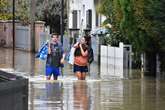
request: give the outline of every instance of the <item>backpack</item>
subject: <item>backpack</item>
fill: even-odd
[[[94,57],[93,50],[92,48],[89,48],[88,53],[88,63],[90,64],[94,61]]]

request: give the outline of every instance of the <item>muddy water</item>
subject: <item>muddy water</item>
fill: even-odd
[[[165,104],[165,81],[161,81],[153,79],[137,79],[139,80],[133,79],[135,80],[122,80],[100,81],[94,81],[90,80],[84,81],[57,81],[55,82],[51,81],[36,83],[38,82],[31,82],[29,86],[30,86],[30,92],[29,90],[30,97],[29,106],[29,110],[84,110],[164,110]]]
[[[21,51],[16,51],[14,55],[14,60],[12,56],[12,51],[9,49],[0,49],[0,69],[3,70],[16,73],[17,74],[29,78],[29,110],[164,110],[165,106],[165,80],[159,80],[155,78],[146,78],[148,77],[141,78],[137,78],[124,80],[120,79],[106,79],[106,80],[98,78],[96,73],[92,72],[91,76],[88,76],[86,81],[77,81],[74,75],[70,66],[66,66],[64,69],[64,77],[60,76],[58,81],[46,81],[44,74],[44,62],[34,58],[34,54],[29,53]],[[13,61],[14,61],[14,71],[13,68]]]

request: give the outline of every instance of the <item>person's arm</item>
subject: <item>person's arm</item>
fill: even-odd
[[[64,52],[60,61],[61,64],[64,64],[65,59],[65,55],[66,55]]]
[[[61,45],[62,55],[62,57],[60,61],[61,64],[64,64],[66,53],[65,53],[63,48],[62,47]]]
[[[82,47],[82,44],[80,44],[80,49],[82,56],[87,56],[88,54],[88,50],[84,51]]]
[[[48,42],[48,54],[51,54],[50,42]]]
[[[76,48],[79,46],[79,42],[75,43],[73,47]]]

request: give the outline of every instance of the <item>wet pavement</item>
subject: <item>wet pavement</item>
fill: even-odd
[[[91,71],[86,80],[87,81],[78,81],[72,72],[72,67],[66,64],[64,69],[63,76],[60,76],[58,81],[52,81],[54,80],[49,81],[45,80],[44,69],[45,62],[40,60],[36,59],[34,54],[28,52],[16,50],[13,58],[13,53],[11,49],[0,49],[0,69],[6,71],[10,72],[29,78],[29,110],[164,110],[165,106],[165,80],[159,80],[155,78],[145,78],[147,77],[142,78],[138,77],[139,78],[123,79],[112,79],[108,78],[104,79],[100,79],[97,72],[98,68],[96,64],[91,65]],[[14,66],[14,71],[13,69]]]

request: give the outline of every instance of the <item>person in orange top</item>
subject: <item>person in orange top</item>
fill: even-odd
[[[87,42],[85,38],[86,37],[82,37],[79,42],[77,42],[74,46],[75,49],[76,47],[74,55],[74,65],[73,70],[76,75],[79,81],[80,80],[85,80],[86,76],[86,74],[88,71],[88,49]]]

